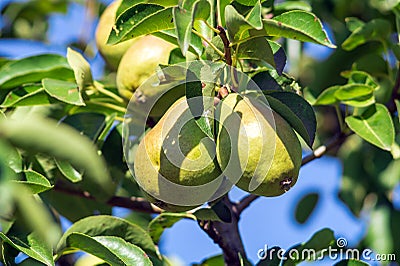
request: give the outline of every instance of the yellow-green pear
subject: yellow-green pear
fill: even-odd
[[[151,76],[156,73],[156,69],[159,64],[167,65],[168,63],[170,53],[176,46],[160,38],[150,35],[142,37],[133,44],[126,52],[122,58],[117,71],[117,76],[116,80],[119,94],[129,100],[132,96],[134,91],[145,81]]]
[[[112,29],[115,24],[116,14],[118,8],[122,0],[118,0],[111,3],[104,11],[100,17],[99,22],[96,29],[95,36],[96,44],[99,51],[107,63],[113,70],[117,70],[117,69],[122,57],[129,48],[138,38],[131,39],[118,44],[112,45],[107,44],[108,37]]]
[[[218,104],[216,111],[216,117],[219,122],[217,137],[217,158],[221,168],[226,176],[233,182],[237,181],[236,185],[240,188],[253,194],[264,196],[278,196],[290,189],[297,181],[302,158],[302,149],[299,141],[291,126],[277,113],[261,100],[253,97],[231,93]]]
[[[134,162],[134,171],[136,180],[143,190],[150,195],[149,199],[158,206],[169,211],[180,211],[192,209],[203,204],[211,199],[222,183],[221,171],[215,156],[215,144],[214,140],[208,137],[198,126],[190,111],[185,96],[174,103],[154,127],[145,136],[141,141],[136,152]]]

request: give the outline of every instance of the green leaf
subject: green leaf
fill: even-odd
[[[13,90],[8,93],[0,107],[6,107],[4,108],[11,107],[23,106],[40,105],[45,105],[53,103],[58,101],[51,98],[44,90],[42,86],[34,85],[27,85]]]
[[[273,92],[271,93],[267,93],[266,97],[270,106],[284,118],[299,134],[303,138],[307,144],[311,147],[313,143],[315,138],[316,126],[316,119],[314,111],[310,104],[304,99],[298,95],[294,93],[290,92]]]
[[[399,100],[395,100],[394,99],[397,110],[398,116],[397,114],[399,121],[400,124],[400,101]]]
[[[112,236],[119,237],[132,244],[136,245],[148,253],[152,255],[158,254],[156,248],[151,238],[146,231],[141,228],[140,227],[125,220],[115,217],[103,215],[98,215],[85,218],[75,223],[64,233],[57,246],[56,253],[61,254],[68,253],[70,249],[67,245],[67,240],[68,236],[74,233],[81,233],[92,237],[101,236]]]
[[[295,218],[298,223],[303,224],[307,221],[314,210],[318,202],[319,198],[319,194],[317,193],[310,193],[306,195],[305,195],[298,203],[296,207],[295,214]]]
[[[342,72],[341,75],[346,78],[348,78],[348,84],[363,84],[372,88],[375,89],[379,86],[378,84],[371,75],[366,72],[362,71],[349,71],[345,72]]]
[[[78,85],[79,89],[82,90],[89,86],[93,86],[93,80],[91,71],[90,66],[86,59],[79,53],[75,51],[68,47],[67,52],[67,60],[74,72],[75,80]]]
[[[276,3],[274,6],[274,14],[279,14],[287,11],[294,10],[301,10],[311,12],[312,10],[312,8],[310,4],[304,1],[284,1],[286,2]]]
[[[239,47],[237,57],[241,59],[261,60],[269,64],[274,67],[275,67],[275,62],[273,52],[269,42],[265,37],[257,37],[241,43]]]
[[[369,264],[359,260],[353,259],[344,259],[346,260],[342,260],[335,264],[333,265],[336,266],[368,266]]]
[[[257,3],[245,18],[243,15],[242,15],[231,5],[226,6],[225,11],[225,19],[228,32],[231,41],[236,42],[243,39],[243,34],[247,31],[251,29],[260,30],[262,29],[263,25],[261,18],[261,5],[258,0]]]
[[[357,30],[365,25],[365,22],[355,17],[349,17],[345,19],[347,29],[348,28],[351,32],[355,32],[353,31]]]
[[[392,119],[389,112],[385,106],[381,104],[375,104],[362,113],[362,115],[356,116],[350,116],[345,119],[346,123],[349,127],[352,130],[358,135],[367,141],[371,143],[384,150],[390,150],[394,142],[394,127]]]
[[[59,55],[45,54],[46,55],[41,55],[24,58],[16,61],[12,61],[4,65],[0,69],[0,89],[7,89],[16,87],[28,83],[41,81],[43,78],[50,77],[57,79],[61,79],[65,80],[69,79],[73,79],[73,72],[70,68],[65,58]]]
[[[337,91],[342,87],[338,86],[333,86],[324,90],[317,98],[313,105],[317,106],[320,105],[333,105],[339,103],[339,101],[335,96],[336,91]]]
[[[169,228],[182,219],[185,218],[196,220],[196,218],[193,214],[183,213],[172,213],[164,212],[159,215],[150,222],[148,227],[148,231],[154,243],[158,243],[160,239],[162,234],[166,228]]]
[[[396,7],[400,2],[399,0],[371,0],[370,3],[371,6],[375,8],[376,8],[383,13],[385,13],[388,11],[390,11]]]
[[[39,238],[33,233],[26,235],[21,235],[7,236],[0,231],[0,239],[7,243],[17,250],[22,252],[34,259],[43,263],[44,265],[53,266],[54,264],[51,248],[44,245],[43,241]]]
[[[13,181],[16,183],[24,185],[27,189],[29,189],[32,194],[37,194],[48,190],[52,188],[53,187],[48,180],[48,179],[41,174],[32,170],[27,170],[25,171],[24,172],[26,181]]]
[[[342,44],[342,48],[347,51],[350,51],[367,42],[372,41],[378,41],[385,42],[389,37],[391,33],[391,25],[388,20],[382,19],[373,19],[364,25],[355,29],[352,33]]]
[[[365,107],[371,105],[375,103],[375,101],[373,93],[374,89],[369,86],[361,84],[356,84],[349,84],[339,87],[334,93],[335,98],[343,103],[351,106],[360,107]]]
[[[73,233],[67,237],[67,246],[79,249],[100,258],[111,265],[142,265],[144,266],[149,265],[153,265],[148,257],[144,251],[135,245],[132,244],[125,241],[121,238],[113,236],[101,236],[93,237],[80,233]]]
[[[155,4],[138,4],[122,11],[117,17],[116,23],[111,32],[108,40],[108,44],[115,44],[133,38],[163,30],[174,29],[175,26],[173,20],[172,7],[163,8],[163,6]]]
[[[42,80],[42,85],[45,91],[51,96],[63,102],[74,105],[84,106],[85,104],[82,98],[81,92],[78,87],[76,83],[60,80],[46,78]]]
[[[24,120],[18,120],[0,121],[0,136],[6,139],[16,146],[29,151],[36,152],[41,152],[60,159],[68,160],[72,165],[85,170],[85,176],[82,185],[92,196],[102,200],[106,200],[113,194],[114,188],[111,178],[108,174],[106,166],[102,158],[97,154],[97,150],[91,141],[69,126],[63,125],[57,125],[53,120],[32,117]],[[58,145],[62,142],[63,145]]]
[[[327,228],[325,228],[315,233],[307,242],[295,246],[286,251],[285,256],[289,259],[283,262],[283,266],[291,265],[295,265],[307,259],[306,257],[302,257],[294,258],[295,254],[302,254],[302,250],[312,250],[316,252],[327,249],[327,248],[335,243],[335,239],[334,234],[332,230]],[[292,256],[287,255],[292,253]],[[296,252],[292,250],[298,250]]]
[[[7,166],[7,169],[1,169],[0,172],[1,172],[0,176],[5,175],[3,176],[8,176],[9,174],[9,169],[12,169],[15,173],[19,173],[23,171],[23,165],[22,158],[20,153],[16,148],[12,146],[7,143],[0,141],[0,162],[4,164],[4,166]],[[4,180],[12,180],[7,178]],[[1,112],[0,114],[0,121],[1,119]],[[2,179],[0,177],[0,183]]]
[[[36,260],[31,258],[28,258],[22,261],[22,262],[17,265],[19,266],[42,266],[44,265],[40,262]]]
[[[374,208],[370,214],[370,218],[369,225],[365,239],[365,243],[368,247],[372,249],[378,254],[390,254],[393,250],[393,237],[390,226],[391,212],[390,208],[386,206],[378,206]]]
[[[306,42],[311,42],[323,45],[331,48],[335,48],[336,46],[332,44],[323,28],[321,23],[319,19],[313,14],[308,12],[299,10],[295,10],[284,13],[271,19],[263,19],[263,29],[259,31],[250,33],[251,36],[274,36],[294,39],[299,41]]]
[[[55,160],[57,167],[64,176],[70,181],[74,183],[82,181],[83,172],[84,171],[75,169],[68,161],[62,160],[56,160],[58,159]]]
[[[224,200],[218,200],[218,201],[211,205],[211,208],[215,213],[218,217],[218,218],[224,222],[229,223],[232,221],[232,214],[230,210],[223,201]]]
[[[165,30],[158,32],[154,32],[152,35],[163,39],[169,42],[178,46],[179,46],[175,29],[171,29],[169,30]],[[192,33],[192,35],[190,39],[189,47],[189,51],[200,56],[203,52],[203,46],[202,41],[200,37]]]
[[[192,266],[225,266],[224,258],[223,255],[216,255],[209,258],[205,259],[200,263],[198,264],[192,264]]]
[[[83,198],[81,197],[58,192],[53,189],[45,192],[40,195],[48,205],[49,204],[61,215],[68,219],[69,221],[74,222],[88,216],[95,215],[93,214],[111,215],[111,207],[105,203],[103,203],[89,199]],[[65,183],[61,183],[63,187],[67,189],[76,190],[73,184]],[[73,208],[70,207],[73,206]]]
[[[210,221],[217,221],[222,222],[221,218],[220,218],[214,210],[210,208],[203,208],[196,210],[193,214],[196,218],[197,220]]]
[[[173,8],[173,18],[176,30],[177,38],[180,47],[183,55],[185,55],[189,47],[190,41],[191,43],[192,31],[193,27],[196,20],[207,20],[210,15],[210,3],[206,0],[199,0],[194,2],[191,10],[185,9],[178,6]]]

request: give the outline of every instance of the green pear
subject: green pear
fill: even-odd
[[[135,90],[145,81],[151,76],[156,73],[156,69],[160,64],[167,65],[169,60],[169,54],[176,46],[160,38],[150,35],[142,37],[133,44],[126,52],[122,58],[118,68],[116,80],[119,94],[127,99],[131,98]]]
[[[204,133],[198,126],[190,111],[185,97],[182,97],[171,106],[165,114],[159,121],[145,136],[141,141],[136,151],[134,162],[134,171],[136,180],[143,190],[150,195],[149,199],[158,206],[169,211],[179,211],[192,209],[212,199],[222,183],[221,171],[218,165],[215,154],[215,142]]]
[[[107,44],[108,37],[112,29],[115,24],[116,14],[118,8],[122,0],[118,0],[111,3],[104,11],[100,17],[99,22],[96,29],[95,36],[96,44],[99,51],[107,63],[113,70],[117,70],[117,69],[122,57],[132,44],[136,42],[140,38],[131,39],[115,45],[111,45]]]
[[[217,159],[224,174],[241,189],[254,194],[268,197],[281,195],[296,183],[298,176],[302,158],[302,149],[299,141],[291,126],[277,113],[259,99],[235,93],[231,93],[218,104],[216,111],[216,118],[218,122],[217,145]]]

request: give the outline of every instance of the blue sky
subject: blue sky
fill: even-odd
[[[312,162],[301,169],[299,180],[295,187],[283,196],[275,198],[262,198],[253,203],[243,214],[240,223],[240,228],[245,247],[249,258],[257,262],[257,251],[265,245],[272,246],[278,245],[282,248],[286,249],[295,244],[305,241],[315,232],[325,227],[333,228],[337,237],[345,237],[348,241],[350,246],[356,245],[363,235],[366,227],[364,220],[356,219],[344,204],[339,201],[337,196],[340,185],[341,163],[335,158],[325,157]],[[48,31],[49,44],[25,40],[10,40],[0,39],[0,56],[14,58],[44,53],[53,53],[66,54],[66,44],[77,39],[81,31],[86,27],[84,19],[85,12],[83,6],[75,3],[70,5],[68,13],[52,15],[50,19],[50,27]],[[206,257],[220,253],[219,249],[205,233],[200,230],[195,222],[189,221],[181,221],[166,231],[162,238],[162,245],[161,250],[167,255],[177,257],[186,264],[193,262],[199,262]],[[299,199],[308,192],[316,192],[320,194],[320,200],[315,211],[307,222],[303,225],[297,224],[294,219],[294,209]],[[101,78],[104,63],[101,56],[97,55],[92,58],[88,58],[92,66],[93,73],[95,78]],[[230,194],[232,199],[237,200],[246,194],[238,189],[233,189]],[[321,46],[313,46],[307,45],[307,50],[317,52],[325,55],[328,51],[322,50]],[[89,45],[94,45],[93,37],[96,20],[90,26],[88,40],[92,40]],[[9,1],[1,0],[0,5],[0,10]],[[396,190],[395,197],[400,200],[400,188]]]

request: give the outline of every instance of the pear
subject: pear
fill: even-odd
[[[99,22],[96,29],[95,36],[96,44],[98,49],[100,53],[112,70],[117,70],[117,69],[122,57],[132,44],[136,42],[140,38],[131,39],[115,45],[111,45],[107,44],[108,37],[115,23],[116,13],[120,4],[123,0],[118,0],[111,3],[104,11],[100,17]]]
[[[131,98],[135,90],[145,81],[151,76],[156,73],[156,69],[160,64],[167,65],[169,60],[169,54],[176,46],[160,38],[150,35],[142,37],[131,46],[126,52],[122,58],[118,68],[116,80],[119,94],[127,99]]]
[[[192,209],[212,199],[224,181],[215,155],[215,142],[200,129],[190,111],[185,97],[182,97],[172,105],[159,121],[144,137],[140,142],[135,155],[134,164],[135,179],[144,191],[150,195],[149,200],[161,208],[171,211],[180,211]]]
[[[302,153],[300,142],[290,125],[277,113],[258,98],[231,93],[218,104],[216,111],[216,118],[218,122],[217,145],[217,159],[224,174],[240,188],[253,194],[270,197],[280,195],[287,191],[296,183],[301,165]]]

